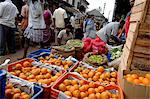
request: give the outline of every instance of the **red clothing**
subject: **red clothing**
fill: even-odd
[[[127,36],[129,31],[130,23],[130,16],[128,16],[125,23],[125,28],[126,38]]]

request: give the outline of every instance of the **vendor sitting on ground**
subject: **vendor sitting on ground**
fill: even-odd
[[[60,45],[62,45],[66,44],[67,41],[71,39],[73,39],[73,34],[71,32],[72,26],[70,25],[68,25],[64,28],[66,29],[61,30],[58,35],[57,37],[58,41],[59,46]]]
[[[115,37],[116,36],[117,38],[118,33],[119,35],[124,24],[124,21],[120,21],[122,22],[111,22],[106,25],[96,33],[98,37],[102,40],[107,43],[112,35]]]

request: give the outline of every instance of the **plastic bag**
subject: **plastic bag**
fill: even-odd
[[[84,41],[83,42],[84,44],[83,49],[85,53],[90,51],[91,50],[92,42],[91,44],[92,39],[90,38],[86,38],[82,40]]]

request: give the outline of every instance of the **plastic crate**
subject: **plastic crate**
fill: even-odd
[[[32,58],[34,56],[39,55],[45,53],[51,53],[51,50],[49,49],[41,49],[36,51],[35,51],[28,54],[28,58]]]
[[[6,80],[6,74],[7,74],[5,70],[0,70],[0,99],[4,99],[5,92]]]
[[[43,88],[42,88],[39,86],[35,85],[34,88],[34,94],[31,99],[41,99],[42,97]]]
[[[45,86],[46,85],[42,86],[44,85],[40,85],[43,89],[42,98],[44,99],[48,99],[46,98],[50,97],[51,86],[53,85]],[[13,70],[13,66],[14,66],[19,63],[21,64],[26,61],[33,62],[35,62],[35,60],[28,58],[22,60],[9,64],[8,65],[8,72],[11,72]],[[62,70],[62,77],[63,75],[64,74],[67,72],[66,70]],[[58,77],[57,81],[59,79]],[[46,68],[46,67],[45,66],[45,68]],[[19,78],[19,77],[18,76],[18,78]]]
[[[59,94],[62,92],[58,90],[57,91],[58,86],[66,79],[70,78],[71,77],[79,80],[83,80],[83,79],[76,75],[71,73],[68,73],[66,74],[62,77],[52,86],[51,91],[51,98],[49,99],[59,99]],[[124,99],[123,93],[121,88],[118,86],[112,85],[110,85],[105,87],[104,86],[105,90],[117,90],[119,94],[119,99]],[[102,85],[95,83],[96,86],[102,86]],[[86,81],[85,81],[88,85],[90,82]]]

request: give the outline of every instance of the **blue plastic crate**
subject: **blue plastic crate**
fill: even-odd
[[[28,58],[31,58],[37,55],[39,55],[45,53],[51,53],[51,50],[49,49],[41,49],[36,51],[35,51],[28,54]]]
[[[5,92],[6,80],[6,74],[7,74],[5,70],[0,70],[0,99],[4,99]]]
[[[35,85],[34,88],[34,94],[31,99],[42,99],[42,96],[43,88],[39,86]]]

